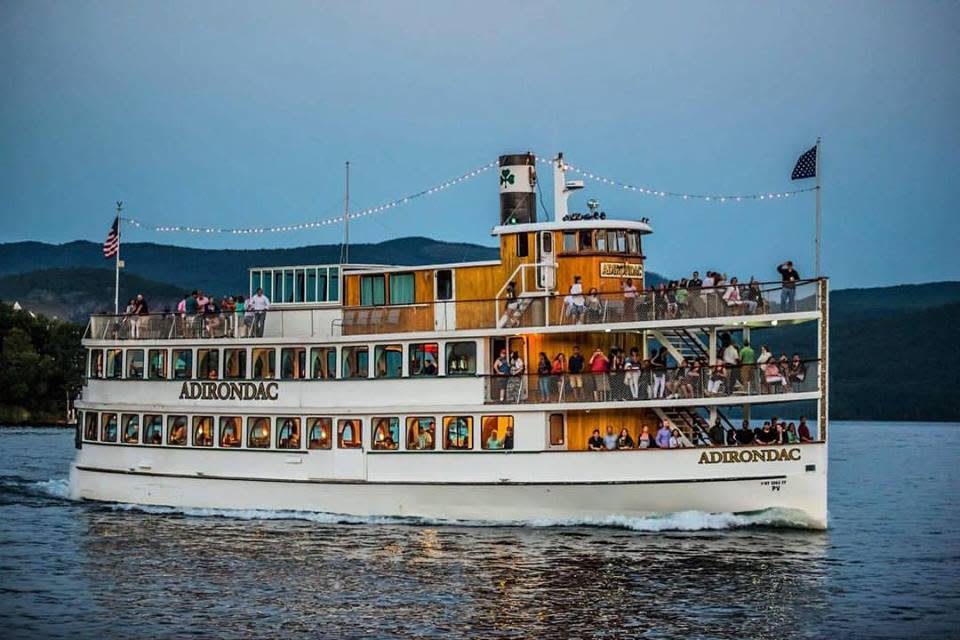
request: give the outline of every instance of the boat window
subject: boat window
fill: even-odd
[[[591,251],[593,248],[593,232],[589,230],[582,230],[578,232],[579,243],[578,241],[579,251]]]
[[[277,417],[277,448],[282,449],[301,449],[301,425],[299,417]]]
[[[317,302],[317,273],[318,269],[314,268],[306,268],[306,274],[305,293],[304,302]]]
[[[626,232],[622,230],[616,231],[609,231],[610,237],[611,250],[620,253],[627,253],[627,247]]]
[[[247,446],[250,448],[270,448],[270,417],[248,417],[248,441]]]
[[[549,417],[549,444],[552,446],[561,446],[565,444],[564,414],[551,414]]]
[[[472,447],[472,440],[473,420],[472,416],[449,416],[443,418],[444,436],[444,449],[453,450],[470,450]]]
[[[361,448],[361,434],[362,420],[342,419],[338,421],[338,448],[344,449],[349,448]]]
[[[390,305],[409,304],[415,303],[415,278],[413,273],[398,273],[390,275],[389,290]]]
[[[309,417],[306,422],[308,435],[308,448],[312,450],[321,449],[330,449],[332,441],[332,419],[324,417]]]
[[[346,346],[341,349],[342,357],[342,365],[341,369],[343,378],[348,379],[367,378],[369,369],[368,356],[368,346]]]
[[[241,434],[242,426],[241,419],[238,417],[220,417],[219,446],[226,448],[240,448],[242,440]]]
[[[517,237],[517,251],[516,253],[517,257],[527,257],[529,254],[529,237],[527,233],[518,233],[516,237]]]
[[[219,378],[219,349],[197,349],[197,378],[204,380],[215,380]]]
[[[162,439],[163,423],[162,416],[158,415],[144,415],[143,443],[150,445],[158,445],[162,444]]]
[[[249,294],[250,296],[254,295],[257,289],[262,287],[262,272],[259,270],[250,270],[250,283]]]
[[[223,377],[226,379],[246,379],[246,350],[241,348],[239,349],[224,349],[224,368]]]
[[[272,379],[275,377],[276,353],[274,348],[254,348],[252,351],[252,379]]]
[[[452,300],[454,296],[453,285],[453,271],[449,269],[436,270],[436,299],[439,301]]]
[[[563,252],[572,253],[578,252],[577,251],[578,246],[577,241],[577,234],[574,232],[564,232],[563,237]]]
[[[360,277],[360,306],[366,306],[385,305],[385,275],[365,275]]]
[[[408,417],[406,421],[407,431],[406,441],[408,450],[432,450],[435,448],[436,426],[434,417]]]
[[[101,349],[92,349],[89,353],[89,363],[88,376],[91,378],[102,378],[104,369],[103,350]]]
[[[629,231],[627,235],[628,247],[628,252],[633,255],[641,255],[641,249],[640,234],[635,231]]]
[[[315,347],[311,349],[311,377],[314,379],[332,379],[336,378],[336,351],[335,347]]]
[[[461,375],[471,375],[476,374],[477,369],[476,358],[476,342],[471,341],[469,342],[450,342],[446,343],[445,355],[446,363],[446,375],[450,376]]]
[[[164,349],[150,349],[148,353],[148,379],[165,379],[167,376],[167,351]]]
[[[122,349],[108,349],[105,353],[106,364],[105,371],[105,377],[109,379],[118,379],[122,378],[123,372],[123,353]]]
[[[553,253],[553,233],[548,231],[540,234],[541,242],[541,251],[546,254],[550,254]]]
[[[177,446],[186,446],[187,442],[187,420],[186,416],[168,416],[167,421],[167,444]]]
[[[335,302],[340,300],[339,295],[340,284],[339,267],[331,267],[329,270],[329,301],[333,301]]]
[[[102,428],[100,441],[104,442],[117,442],[118,432],[118,419],[116,413],[103,413],[101,419]]]
[[[598,252],[605,252],[608,250],[607,235],[606,231],[600,230],[595,233],[595,250]]]
[[[140,435],[140,416],[137,414],[122,414],[121,418],[122,428],[122,441],[127,444],[138,444]]]
[[[133,349],[127,351],[127,378],[134,379],[142,379],[144,372],[144,351],[141,349]]]
[[[96,441],[97,439],[98,426],[99,422],[99,414],[94,411],[88,411],[84,413],[84,440]]]
[[[402,376],[402,371],[403,355],[402,345],[397,344],[395,345],[377,345],[375,348],[375,376],[378,378],[397,378]]]
[[[283,272],[282,268],[277,270],[273,271],[273,300],[277,301],[284,300],[283,281]]]
[[[188,379],[192,378],[192,349],[172,349],[173,375],[174,379]]]
[[[301,268],[295,270],[294,302],[303,302],[305,297],[306,279],[305,269]]]
[[[211,416],[193,416],[193,446],[202,447],[212,447],[214,440],[214,418]]]
[[[482,448],[488,450],[513,449],[513,416],[481,416],[481,426]]]
[[[373,419],[373,427],[371,440],[373,449],[378,450],[395,450],[399,448],[400,435],[399,424],[399,419],[396,417],[380,417]]]
[[[294,270],[292,269],[284,269],[284,291],[283,302],[287,303],[294,302],[295,295]]]
[[[265,296],[270,299],[274,299],[274,295],[272,286],[273,276],[273,270],[264,270],[262,273],[262,278],[261,287]],[[250,293],[251,297],[256,293],[256,288]]]
[[[412,376],[434,376],[438,375],[439,369],[439,349],[437,343],[414,343],[409,346],[410,363],[409,368],[409,374]]]
[[[281,348],[281,379],[304,379],[306,376],[306,349],[302,347]]]

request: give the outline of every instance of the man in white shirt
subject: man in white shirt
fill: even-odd
[[[739,349],[732,340],[722,352],[722,359],[725,365],[727,376],[727,385],[728,393],[733,393],[735,383],[738,378],[738,374],[740,361]]]
[[[574,277],[574,283],[570,288],[569,295],[571,303],[571,312],[578,324],[582,323],[585,310],[585,300],[583,295],[582,278],[578,275]]]
[[[258,288],[255,295],[250,298],[247,302],[247,309],[252,310],[254,314],[253,332],[255,337],[262,337],[264,330],[266,312],[270,307],[270,299],[264,295],[262,288]]]
[[[709,316],[713,311],[716,305],[711,302],[716,300],[716,292],[714,288],[715,284],[714,271],[707,270],[703,282],[703,286],[701,290],[701,296],[704,306],[705,314]]]

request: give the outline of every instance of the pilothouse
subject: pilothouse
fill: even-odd
[[[827,417],[827,280],[743,281],[711,271],[666,284],[648,279],[643,246],[653,230],[647,218],[619,219],[590,198],[585,211],[569,211],[568,199],[585,185],[568,177],[563,155],[546,162],[528,153],[501,156],[498,169],[500,213],[492,232],[500,247],[497,260],[416,266],[356,264],[265,266],[249,269],[249,295],[259,301],[242,309],[191,310],[137,317],[92,316],[83,341],[89,358],[70,484],[74,497],[92,500],[183,507],[297,510],[356,515],[512,522],[540,519],[577,520],[693,511],[738,513],[780,508],[808,526],[826,527]],[[785,326],[809,323],[817,329],[803,353],[783,353],[777,338]],[[553,213],[548,220],[538,214],[537,165],[553,165]],[[801,401],[814,408],[809,419],[789,413]],[[774,416],[762,428],[743,422],[753,415]]]

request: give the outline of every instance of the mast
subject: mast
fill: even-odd
[[[350,179],[350,162],[346,160],[345,167],[345,202],[344,225],[344,237],[343,248],[341,252],[341,263],[345,264],[349,262],[349,217],[350,197],[349,193]]]

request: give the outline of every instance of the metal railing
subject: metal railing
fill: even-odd
[[[523,292],[514,300],[497,299],[458,300],[402,305],[343,307],[335,319],[328,315],[337,309],[275,309],[263,312],[224,312],[189,314],[171,312],[142,315],[92,315],[84,338],[116,340],[162,340],[167,339],[311,337],[323,338],[335,335],[358,335],[415,332],[447,332],[457,330],[535,328],[735,317],[817,311],[820,305],[818,280],[806,280],[786,289],[779,283],[758,283],[752,295],[749,285],[738,285],[740,301],[731,300],[729,287],[690,289],[649,289],[637,292],[636,297],[625,297],[622,292],[587,293],[577,297],[549,292]]]
[[[817,360],[804,360],[797,364],[788,362],[786,366],[776,365],[776,369],[764,365],[716,366],[702,366],[636,369],[615,371],[549,374],[485,375],[485,403],[492,404],[594,403],[616,401],[629,402],[634,401],[687,399],[693,401],[706,398],[749,396],[768,396],[818,391],[817,376]]]

